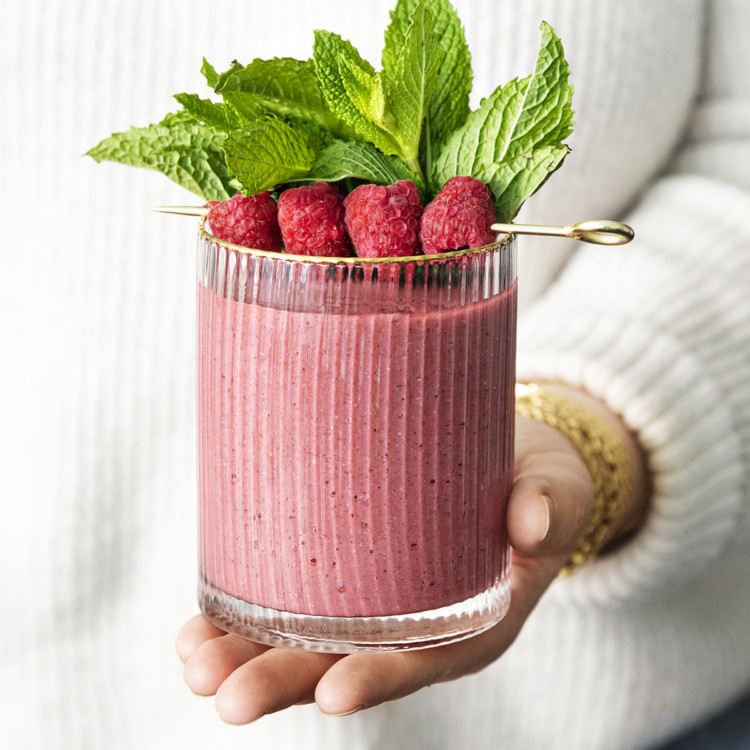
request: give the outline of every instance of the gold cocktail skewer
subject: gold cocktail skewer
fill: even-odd
[[[497,232],[521,234],[565,237],[602,245],[617,245],[629,243],[634,238],[634,230],[629,226],[620,222],[609,220],[588,220],[565,226],[526,225],[522,224],[494,224],[490,227],[492,231]]]
[[[590,243],[605,245],[618,245],[630,242],[634,236],[634,232],[631,227],[620,222],[609,220],[587,220],[564,226],[527,225],[510,223],[506,224],[496,223],[489,228],[494,232],[534,235],[566,237]],[[151,209],[158,212],[194,216],[205,216],[208,212],[207,208],[199,206],[156,206]]]
[[[176,205],[178,206],[154,206],[150,209],[157,212],[174,214],[203,217],[207,215],[209,210],[208,208],[200,206]]]

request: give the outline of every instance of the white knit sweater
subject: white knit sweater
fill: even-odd
[[[241,729],[224,726],[208,702],[188,693],[171,643],[181,622],[195,612],[194,291],[194,221],[149,214],[149,205],[191,200],[161,176],[79,157],[109,132],[160,119],[178,91],[206,92],[199,71],[203,54],[220,69],[236,57],[308,56],[315,27],[338,31],[377,64],[391,0],[287,0],[281,3],[180,0],[33,0],[4,7],[0,27],[2,263],[0,401],[0,451],[3,483],[0,534],[0,743],[4,748],[141,750],[268,747],[332,750],[445,748],[596,749],[645,748],[703,719],[750,685],[750,5],[743,0],[524,0],[456,0],[474,57],[476,96],[532,68],[542,19],[552,23],[564,41],[575,84],[576,127],[567,164],[528,205],[523,218],[548,224],[596,217],[628,220],[638,239],[625,248],[576,247],[554,240],[522,241],[520,281],[523,297],[519,344],[519,377],[556,377],[585,386],[623,414],[649,454],[655,499],[644,529],[629,545],[552,587],[509,652],[484,672],[345,719],[327,719],[313,706],[295,708]]]

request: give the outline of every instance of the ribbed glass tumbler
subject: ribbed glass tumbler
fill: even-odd
[[[512,236],[486,248],[407,259],[312,258],[244,249],[214,239],[201,226],[198,243],[198,430],[200,569],[199,598],[203,613],[224,629],[264,643],[333,652],[427,647],[460,639],[485,630],[504,616],[509,604],[510,559],[504,516],[512,482],[516,324],[515,240]]]

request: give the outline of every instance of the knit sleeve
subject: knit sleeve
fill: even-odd
[[[548,292],[524,316],[519,331],[518,380],[559,379],[582,387],[603,400],[633,429],[647,453],[653,484],[650,512],[641,531],[626,544],[553,587],[550,595],[578,598],[609,605],[639,598],[650,598],[688,583],[718,561],[750,550],[750,91],[739,66],[734,72],[709,67],[705,96],[698,104],[690,137],[670,174],[653,184],[627,219],[636,229],[636,241],[622,248],[581,247]],[[709,56],[727,61],[729,51],[741,46],[736,33],[750,22],[750,8],[729,2],[716,5],[709,29]]]
[[[620,249],[582,248],[558,282],[525,318],[519,331],[519,379],[553,378],[579,385],[603,399],[636,432],[648,455],[653,484],[652,508],[642,531],[629,544],[572,577],[567,588],[603,599],[647,595],[688,581],[732,547],[739,548],[750,539],[748,460],[750,453],[750,291],[750,195],[707,178],[682,176],[663,180],[644,197],[643,205],[628,218],[638,230],[638,242]]]

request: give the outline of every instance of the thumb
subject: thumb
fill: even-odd
[[[528,456],[515,482],[508,505],[507,518],[508,533],[511,544],[516,550],[528,555],[567,555],[574,550],[591,514],[593,506],[593,484],[588,471],[578,455],[571,446],[570,451],[545,451]]]

